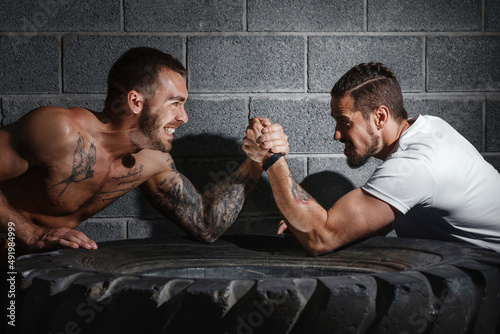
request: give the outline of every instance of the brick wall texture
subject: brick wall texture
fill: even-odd
[[[496,168],[500,170],[500,0],[224,0],[212,1],[190,0],[4,0],[0,9],[0,117],[2,125],[9,124],[36,107],[44,105],[78,106],[101,111],[105,96],[107,71],[120,54],[132,46],[151,46],[172,54],[186,66],[189,72],[187,82],[190,98],[186,106],[190,121],[177,132],[172,153],[179,169],[202,191],[233,171],[245,157],[240,148],[248,119],[255,116],[264,116],[283,125],[289,137],[292,152],[287,159],[298,181],[326,207],[348,191],[364,183],[378,163],[375,159],[360,169],[352,170],[346,164],[341,145],[333,141],[334,122],[329,113],[329,91],[342,74],[358,63],[372,61],[383,62],[393,70],[400,81],[409,115],[430,114],[442,117],[466,137]],[[138,191],[133,191],[78,227],[97,241],[183,234],[180,230],[149,206]],[[280,218],[265,173],[238,220],[227,233],[274,233]]]

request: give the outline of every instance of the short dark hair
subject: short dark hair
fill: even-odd
[[[393,72],[382,63],[363,63],[353,67],[338,80],[331,91],[331,98],[339,99],[347,95],[351,96],[354,101],[354,107],[362,113],[365,119],[369,119],[371,112],[382,105],[386,106],[394,119],[400,122],[407,118],[408,116],[403,104],[403,99],[400,85]]]
[[[186,78],[187,72],[183,65],[176,59],[170,55],[156,49],[147,47],[136,47],[128,50],[114,63],[109,72],[107,81],[108,87],[107,95],[105,105],[109,108],[113,102],[125,95],[132,90],[136,90],[140,93],[150,97],[153,95],[156,85],[159,72],[164,69],[169,69],[180,74]]]

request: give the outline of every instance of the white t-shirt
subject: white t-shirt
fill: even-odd
[[[415,121],[402,135],[397,146],[382,164],[378,167],[362,189],[392,206],[404,214],[397,218],[394,223],[395,230],[398,236],[453,241],[463,241],[500,252],[500,175],[467,140],[442,119],[436,117],[420,115],[408,121]]]

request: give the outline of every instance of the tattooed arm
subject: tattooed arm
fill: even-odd
[[[280,158],[267,171],[275,200],[288,228],[295,236],[309,254],[316,255],[327,252],[374,232],[393,221],[396,213],[388,204],[366,193],[360,188],[353,190],[341,198],[327,211],[319,204],[297,183],[292,174],[285,158]],[[271,125],[264,122],[252,120],[247,131],[247,136],[244,141],[244,149],[250,156],[255,157],[259,156],[259,150],[265,153],[268,132],[263,129],[263,125],[268,129]],[[281,225],[279,231],[284,230]]]
[[[262,172],[260,165],[248,159],[230,176],[205,192],[201,195],[186,177],[176,170],[172,158],[168,155],[170,169],[151,178],[142,185],[141,189],[149,201],[153,206],[195,238],[201,241],[213,242],[233,224],[241,210],[245,201],[258,180]]]

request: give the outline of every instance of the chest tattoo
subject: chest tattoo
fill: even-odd
[[[100,192],[105,196],[100,200],[103,202],[116,200],[117,199],[127,192],[137,187],[140,181],[144,167],[143,165],[140,165],[137,171],[130,171],[126,174],[121,176],[110,178],[118,183],[115,184],[118,189],[107,191]]]
[[[73,154],[73,159],[72,170],[71,175],[67,178],[58,183],[53,186],[54,187],[61,185],[65,185],[61,191],[58,196],[59,197],[64,193],[70,184],[74,183],[78,183],[85,180],[92,178],[94,176],[94,172],[93,168],[96,163],[96,148],[93,142],[91,142],[90,146],[86,152],[85,147],[84,138],[78,132],[79,137],[77,141],[77,145],[76,149]]]

